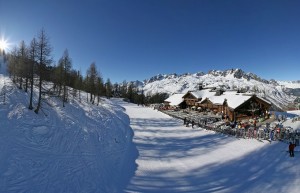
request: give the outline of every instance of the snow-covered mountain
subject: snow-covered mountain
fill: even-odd
[[[267,80],[260,77],[255,74],[251,73],[247,73],[240,69],[231,69],[223,71],[216,70],[212,70],[207,73],[201,72],[193,74],[186,73],[181,75],[174,74],[164,75],[160,74],[144,81],[139,83],[140,89],[143,89],[144,93],[149,95],[157,93],[166,93],[170,94],[177,93],[184,93],[191,90],[197,90],[200,84],[206,87],[212,87],[221,88],[227,90],[231,89],[240,90],[246,92],[254,93],[269,100],[273,105],[284,109],[291,103],[294,101],[297,96],[300,96],[300,81],[286,81]],[[138,84],[135,81],[136,86]]]

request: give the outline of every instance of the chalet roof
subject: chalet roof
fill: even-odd
[[[208,98],[215,95],[217,93],[215,92],[211,92],[210,89],[202,89],[204,90],[194,91],[189,92],[198,99],[203,99],[200,101],[202,101],[206,98]]]
[[[271,102],[263,98],[256,95],[256,97],[265,102],[269,104],[269,105],[273,104]]]
[[[171,106],[176,106],[183,102],[184,101],[183,96],[186,94],[175,94],[171,96],[165,100],[165,102],[169,102]]]
[[[212,103],[217,105],[221,105],[224,103],[225,99],[227,100],[227,104],[230,108],[234,109],[238,107],[242,104],[250,99],[253,95],[246,95],[239,93],[236,92],[238,91],[228,91],[219,96],[215,96],[207,97],[208,100],[212,102]],[[201,99],[203,100],[198,103],[200,103],[206,99]]]
[[[271,102],[261,97],[259,97],[253,94],[250,94],[238,93],[235,91],[224,92],[222,95],[218,96],[212,96],[208,98],[208,100],[217,105],[221,105],[224,103],[225,99],[227,100],[227,104],[229,108],[235,109],[254,96],[259,99],[270,105],[271,105]],[[203,100],[200,102],[201,103]]]

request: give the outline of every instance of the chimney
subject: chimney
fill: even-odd
[[[199,90],[203,90],[203,84],[201,82],[199,85]]]
[[[223,94],[224,91],[221,89],[217,89],[216,92],[215,96],[219,96]]]

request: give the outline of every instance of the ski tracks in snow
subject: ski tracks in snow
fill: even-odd
[[[124,192],[133,193],[190,192],[199,193],[220,192],[224,193],[259,192],[268,192],[293,193],[299,192],[298,184],[299,180],[299,164],[296,164],[299,159],[291,159],[286,155],[282,154],[278,154],[278,149],[287,149],[286,144],[279,142],[275,142],[271,144],[267,141],[259,142],[257,140],[245,139],[238,140],[234,137],[216,133],[197,128],[185,127],[182,122],[168,116],[152,109],[124,102],[119,102],[125,109],[130,118],[130,125],[134,132],[133,141],[140,154],[136,160],[137,166],[135,174],[131,179],[124,190]],[[287,165],[291,168],[289,170],[281,168],[286,168]]]
[[[0,174],[0,192],[32,192],[36,193],[53,192],[71,193],[76,192],[117,192],[118,187],[114,187],[115,182],[105,175],[115,170],[108,171],[113,167],[110,160],[115,160],[114,155],[122,155],[124,150],[121,145],[115,146],[116,142],[108,136],[110,131],[105,127],[112,122],[108,115],[105,120],[104,113],[99,112],[99,108],[93,109],[88,113],[80,107],[74,108],[75,104],[71,107],[61,107],[59,102],[48,99],[47,103],[43,103],[43,113],[38,115],[28,109],[21,103],[12,106],[2,114],[7,113],[10,120],[19,120],[15,121],[1,122],[1,130],[2,131],[0,146],[1,153]],[[99,122],[102,118],[103,122]]]

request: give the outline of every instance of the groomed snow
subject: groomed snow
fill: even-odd
[[[295,193],[300,191],[300,153],[296,151],[296,157],[290,158],[287,152],[287,144],[280,142],[259,141],[255,139],[239,139],[198,128],[185,127],[182,122],[150,108],[142,107],[123,102],[119,102],[125,109],[130,118],[130,125],[134,132],[134,136],[133,140],[138,150],[139,155],[136,161],[137,166],[137,170],[124,191],[129,192],[193,192],[198,193],[205,192],[227,192],[234,193],[251,192],[255,193],[260,192]]]

